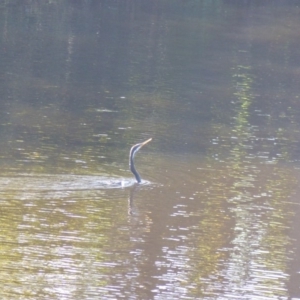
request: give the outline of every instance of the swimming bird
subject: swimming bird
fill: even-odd
[[[134,165],[134,159],[135,155],[141,148],[152,140],[152,138],[149,139],[141,143],[139,143],[131,147],[129,154],[129,164],[131,172],[133,173],[135,177],[137,182],[140,183],[142,179],[141,178]]]

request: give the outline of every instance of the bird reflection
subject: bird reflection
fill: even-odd
[[[134,196],[136,192],[138,189],[138,185],[134,185],[130,190],[128,200],[128,215],[132,215],[130,216],[136,215],[134,204]]]

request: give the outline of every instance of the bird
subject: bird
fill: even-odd
[[[135,155],[141,148],[152,140],[152,138],[149,139],[141,143],[136,144],[131,147],[129,154],[129,166],[131,171],[134,175],[136,179],[137,183],[141,183],[142,180],[134,165],[134,159]]]

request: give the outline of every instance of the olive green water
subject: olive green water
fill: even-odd
[[[119,1],[4,1],[0,6],[0,248],[0,299],[300,299],[299,170],[300,145],[299,50],[300,7],[297,2],[215,1]],[[153,138],[136,156],[136,166],[144,181],[137,186],[128,168],[128,155],[131,145]]]

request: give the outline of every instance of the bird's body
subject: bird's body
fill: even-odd
[[[153,139],[151,138],[142,143],[139,143],[131,147],[129,154],[129,164],[131,172],[133,173],[135,177],[137,182],[139,183],[141,182],[141,178],[134,165],[134,157],[137,152],[145,145]]]

